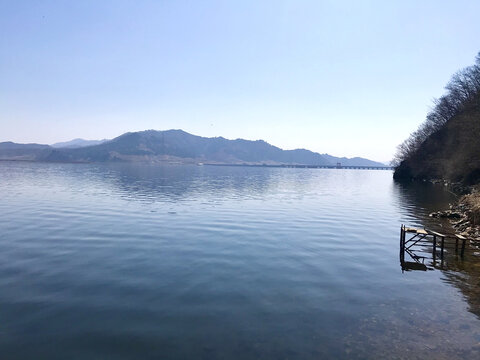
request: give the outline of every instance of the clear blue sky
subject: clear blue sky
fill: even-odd
[[[198,135],[232,138],[261,139],[286,149],[303,148],[339,156],[362,156],[381,161],[389,160],[400,142],[423,121],[433,98],[441,95],[445,84],[456,70],[472,64],[480,48],[480,1],[280,1],[38,1],[0,0],[0,141],[51,143],[79,137],[89,139],[112,138],[128,131],[179,128]]]

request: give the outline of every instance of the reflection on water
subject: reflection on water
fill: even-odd
[[[417,226],[424,226],[435,231],[444,231],[444,227],[448,227],[448,221],[441,222],[437,219],[429,217],[429,214],[435,211],[447,209],[450,203],[454,203],[457,196],[449,191],[443,186],[439,184],[435,185],[427,182],[410,182],[404,183],[395,181],[394,186],[399,205],[407,216],[405,218],[406,223]]]
[[[431,253],[432,249],[428,247],[424,249],[424,254],[419,254],[426,256],[429,260],[428,265],[443,272],[443,281],[458,287],[462,292],[469,305],[469,310],[480,317],[480,256],[467,245],[464,258],[455,253],[454,244],[454,240],[451,239],[446,241],[447,245],[445,253],[445,257],[443,261],[433,261]],[[443,189],[443,185],[433,185],[426,183],[406,183],[408,184],[397,183],[396,185],[401,195],[399,196],[400,204],[412,214],[411,216],[418,219],[414,224],[445,234],[451,234],[455,233],[448,220],[428,217],[428,214],[435,211],[448,209],[449,203],[453,203],[457,199],[457,195]]]
[[[465,289],[475,282],[474,261],[456,262],[447,258],[447,270],[402,274],[398,266],[399,224],[434,227],[427,213],[448,206],[452,194],[426,184],[407,186],[394,183],[388,171],[181,166],[0,163],[0,329],[0,353],[9,359],[62,359],[66,358],[165,359],[203,358],[207,359],[284,358],[302,359],[335,358],[471,358],[479,355],[480,322]]]

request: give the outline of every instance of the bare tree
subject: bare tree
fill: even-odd
[[[475,60],[475,64],[461,70],[454,74],[446,86],[446,94],[437,99],[433,100],[434,106],[431,111],[427,114],[425,121],[420,125],[418,129],[414,132],[402,143],[398,147],[395,155],[391,162],[393,166],[399,166],[401,162],[411,157],[416,153],[427,138],[444,127],[452,118],[459,114],[468,107],[472,105],[480,103],[480,51]]]

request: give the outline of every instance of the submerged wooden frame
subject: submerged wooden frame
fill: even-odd
[[[400,262],[403,270],[422,270],[426,271],[428,269],[424,262],[426,257],[422,256],[416,255],[413,248],[415,246],[420,246],[424,243],[428,246],[433,245],[432,256],[434,264],[436,261],[436,255],[437,241],[439,241],[441,251],[440,255],[442,264],[443,264],[446,239],[455,239],[455,253],[458,253],[459,242],[461,241],[461,257],[464,258],[466,243],[468,239],[461,235],[451,234],[446,235],[444,234],[423,228],[408,227],[402,224],[400,234]],[[414,262],[405,261],[405,252],[414,260]]]

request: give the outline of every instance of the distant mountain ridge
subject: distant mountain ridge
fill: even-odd
[[[72,140],[64,142],[58,142],[51,145],[52,147],[57,148],[77,148],[89,146],[98,145],[108,141],[107,139],[97,140],[87,140],[79,138],[77,138]]]
[[[35,144],[19,144],[11,142],[2,142],[0,145],[0,160],[29,160],[31,161],[46,155],[46,153],[51,152],[51,147],[47,145]]]
[[[326,154],[320,154],[305,149],[283,150],[262,140],[253,141],[241,139],[229,140],[222,137],[207,138],[190,134],[182,130],[168,130],[164,131],[146,130],[147,131],[125,133],[116,138],[93,145],[71,147],[78,139],[63,143],[61,147],[33,144],[17,144],[18,154],[12,148],[14,143],[0,143],[0,159],[7,160],[24,160],[52,162],[133,162],[197,164],[195,163],[229,164],[240,164],[253,165],[257,164],[274,165],[335,165],[339,162],[345,166],[375,166],[384,167],[385,165],[381,163],[362,158],[339,158]]]

